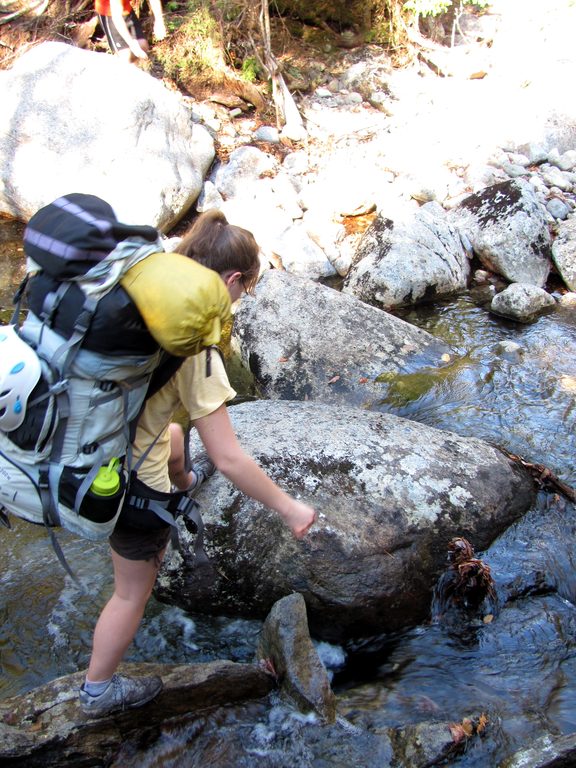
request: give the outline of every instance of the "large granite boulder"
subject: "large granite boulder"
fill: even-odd
[[[529,283],[541,288],[545,285],[551,266],[551,250],[552,238],[550,233],[545,209],[538,199],[533,187],[522,178],[493,185],[465,198],[449,215],[453,223],[469,241],[475,253],[486,268],[502,276],[511,282]]]
[[[201,192],[204,176],[214,157],[213,141],[206,129],[193,123],[191,108],[180,95],[170,91],[158,80],[133,66],[128,66],[117,57],[86,51],[62,43],[50,42],[41,44],[22,55],[10,70],[0,72],[0,211],[25,221],[40,208],[63,194],[75,191],[96,194],[109,202],[121,220],[130,223],[148,223],[167,231],[189,208]]]
[[[193,612],[260,618],[265,616],[275,601],[296,591],[305,598],[310,632],[315,636],[335,643],[416,625],[429,615],[432,588],[445,563],[447,541],[456,536],[464,536],[481,550],[528,509],[533,499],[532,481],[526,473],[495,448],[479,440],[462,437],[389,415],[353,408],[303,402],[261,401],[230,407],[232,422],[243,446],[273,478],[292,494],[297,494],[315,507],[320,517],[304,540],[296,541],[277,515],[244,495],[217,473],[198,494],[205,525],[205,544],[213,566],[210,570],[194,562],[192,541],[183,534],[183,547],[169,556],[156,586],[159,598]]]
[[[428,333],[375,307],[370,306],[355,298],[309,280],[284,272],[274,270],[264,274],[257,287],[255,297],[245,297],[238,307],[233,330],[233,340],[244,364],[251,372],[261,393],[268,398],[291,400],[311,400],[367,407],[385,397],[389,377],[400,372],[408,373],[427,368],[443,367],[455,358],[448,346]]]
[[[576,217],[570,216],[566,221],[559,223],[558,228],[557,235],[552,245],[552,258],[559,273],[570,291],[576,291]]]
[[[392,220],[380,214],[361,239],[354,257],[354,262],[344,285],[344,290],[369,303],[387,309],[398,306],[415,304],[422,301],[436,299],[463,291],[466,287],[470,271],[469,260],[459,235],[439,203],[431,202],[411,213],[409,208],[406,217]]]

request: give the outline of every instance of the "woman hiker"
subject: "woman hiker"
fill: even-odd
[[[243,492],[277,512],[297,539],[302,539],[317,517],[311,507],[285,493],[243,450],[232,427],[226,405],[234,396],[220,355],[213,350],[204,350],[198,354],[187,358],[166,384],[148,400],[138,423],[133,446],[134,462],[139,463],[138,479],[155,491],[169,492],[173,486],[194,494],[201,483],[217,469]],[[162,680],[157,676],[134,678],[119,674],[116,670],[138,629],[151,593],[171,534],[171,526],[156,518],[149,529],[136,527],[138,521],[126,507],[122,512],[110,540],[114,573],[114,593],[102,611],[95,627],[91,657],[85,681],[78,694],[83,712],[93,717],[102,717],[114,711],[141,706],[156,697],[162,689]],[[258,246],[251,232],[228,223],[222,211],[213,210],[200,215],[176,249],[219,273],[234,301],[253,290],[259,275]],[[190,470],[186,468],[183,431],[175,422],[175,414],[183,405],[207,452]],[[206,355],[210,355],[209,376]]]

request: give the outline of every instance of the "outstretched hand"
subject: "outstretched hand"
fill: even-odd
[[[135,58],[145,60],[149,58],[147,54],[140,45],[137,40],[133,40],[130,45],[130,50]]]
[[[315,510],[306,504],[295,499],[291,499],[288,508],[282,512],[283,519],[297,539],[302,539],[316,520],[317,516]]]

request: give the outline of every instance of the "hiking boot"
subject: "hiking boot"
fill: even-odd
[[[196,495],[201,485],[210,477],[215,473],[216,467],[205,452],[193,458],[190,467],[196,478],[186,491],[187,495],[192,498]]]
[[[79,693],[80,705],[84,713],[92,717],[102,717],[115,712],[139,707],[149,702],[159,694],[163,686],[162,680],[156,676],[140,678],[133,678],[118,674],[114,674],[107,689],[100,696],[93,696],[89,694],[81,687]]]

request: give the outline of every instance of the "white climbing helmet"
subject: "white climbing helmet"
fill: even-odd
[[[0,326],[0,429],[7,432],[17,429],[22,423],[25,417],[27,400],[40,378],[41,372],[41,363],[34,350],[19,337],[13,325]]]

